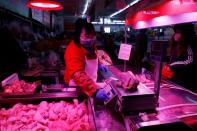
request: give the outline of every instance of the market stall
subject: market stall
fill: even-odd
[[[11,69],[15,67],[12,57],[19,54],[12,52],[7,52],[11,47],[2,48],[4,52],[0,55],[6,64],[0,67],[0,131],[26,131],[30,130],[37,131],[128,131],[139,131],[178,130],[193,131],[197,130],[197,94],[181,86],[162,77],[162,67],[170,58],[168,51],[169,42],[165,40],[152,40],[148,39],[141,43],[149,42],[150,46],[150,58],[146,60],[151,65],[150,70],[142,68],[140,74],[133,66],[138,66],[137,62],[131,65],[130,58],[131,51],[135,51],[135,44],[128,43],[127,38],[129,34],[127,32],[129,25],[134,29],[141,29],[165,26],[175,24],[193,22],[197,22],[197,4],[196,0],[159,0],[154,3],[154,0],[135,0],[127,1],[118,0],[114,3],[108,0],[104,2],[93,0],[84,0],[85,6],[92,10],[98,2],[97,9],[102,6],[104,10],[115,4],[120,5],[124,8],[117,12],[107,17],[111,18],[124,10],[128,9],[125,22],[126,26],[123,32],[120,33],[121,39],[120,51],[117,59],[111,59],[104,49],[95,49],[97,39],[96,34],[100,35],[100,41],[102,42],[104,35],[100,32],[96,32],[93,25],[89,23],[89,19],[81,19],[83,22],[75,25],[77,29],[74,34],[78,36],[78,44],[73,40],[76,36],[68,37],[64,31],[62,40],[58,40],[58,36],[53,38],[54,35],[52,29],[47,33],[47,28],[52,28],[62,24],[66,29],[71,28],[64,25],[71,25],[74,30],[74,23],[70,16],[63,16],[70,11],[58,12],[40,11],[36,10],[34,2],[43,2],[38,0],[29,0],[28,7],[30,18],[24,17],[36,38],[32,41],[32,45],[25,48],[28,57],[26,63],[20,63],[15,71]],[[66,7],[70,9],[75,20],[83,5],[70,0],[61,5],[61,2],[55,3],[47,3],[37,4],[39,9],[48,10],[54,10],[46,6],[57,3],[60,7],[55,10],[60,10]],[[0,14],[5,14],[1,19],[0,26],[9,20],[6,16],[7,9],[4,9]],[[17,45],[20,46],[21,34],[14,33],[13,38]],[[109,45],[108,50],[113,57],[117,57],[117,53],[113,45]],[[108,44],[113,44],[114,33],[112,36],[105,38]],[[111,22],[102,17],[102,26]],[[83,11],[82,16],[88,15],[87,9]],[[188,64],[191,60],[191,54],[185,63]],[[8,30],[8,34],[6,40],[10,39],[9,33],[13,30]],[[30,36],[22,39],[27,40],[34,36]],[[55,17],[57,15],[56,24],[53,25]],[[9,10],[7,14],[16,14]],[[67,48],[70,47],[68,53],[64,53]],[[15,25],[18,29],[21,23]],[[136,54],[132,59],[138,59]],[[5,53],[10,56],[4,58]],[[104,29],[111,29],[107,27],[101,27]],[[100,102],[98,98],[104,98]],[[115,65],[114,63],[120,63],[120,65]],[[74,9],[72,6],[79,6]],[[41,4],[47,4],[45,7]],[[140,39],[146,39],[146,36]],[[13,42],[8,40],[9,44]],[[14,39],[17,35],[18,39]],[[4,29],[1,33],[4,34]],[[141,68],[141,63],[138,67]]]

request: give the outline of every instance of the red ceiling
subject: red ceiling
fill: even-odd
[[[138,12],[134,15],[126,18],[126,25],[130,25],[134,24],[139,21],[145,21],[162,16],[170,15],[174,15],[186,13],[197,12],[197,2],[196,2],[193,0],[171,0],[173,1],[169,1],[159,6],[150,8],[145,10],[142,10]]]

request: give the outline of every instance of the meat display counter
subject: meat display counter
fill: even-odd
[[[129,116],[126,116],[128,126],[132,129],[149,129],[153,130],[162,129],[182,129],[193,130],[191,129],[196,130],[197,122],[197,94],[194,93],[177,85],[167,82],[163,81],[161,85],[159,99],[159,106],[157,107],[155,112],[141,112],[137,114]],[[144,85],[148,88],[153,89],[154,85],[154,83],[152,82],[144,83]]]
[[[122,112],[120,113],[124,121],[125,127],[127,131],[137,130],[141,131],[145,130],[175,129],[192,130],[197,130],[197,94],[171,82],[162,80],[160,86],[160,93],[158,99],[158,104],[155,110],[144,110],[130,112],[126,114]],[[153,75],[149,73],[147,74],[140,74],[135,76],[139,78],[140,83],[138,87],[139,88],[143,87],[153,91],[154,91],[154,82],[152,78],[149,76]],[[110,71],[110,73],[112,77],[116,77],[116,73],[112,71]],[[114,88],[118,88],[116,87],[114,86]]]
[[[125,114],[115,108],[108,107],[107,105],[102,105],[98,104],[89,98],[85,98],[85,104],[87,105],[88,115],[88,120],[90,124],[91,131],[97,130],[98,131],[103,131],[107,130],[116,131],[123,131],[148,130],[171,129],[175,129],[179,128],[187,130],[196,130],[197,120],[197,94],[196,94],[173,83],[166,81],[162,81],[160,87],[160,93],[158,101],[158,106],[153,110],[143,111],[143,110],[131,112],[127,114]],[[78,89],[79,88],[70,87],[62,88],[63,85],[59,84],[55,85],[51,85],[47,87],[43,86],[41,92],[36,92],[32,94],[20,95],[4,95],[0,94],[0,105],[1,103],[0,117],[5,117],[6,114],[2,115],[2,110],[5,114],[5,110],[12,109],[11,106],[19,103],[23,103],[23,106],[26,107],[33,105],[40,105],[45,100],[48,104],[52,103],[54,104],[63,101],[74,104],[77,98],[80,104],[83,99],[84,101],[84,97]],[[140,81],[140,85],[138,88],[142,87],[150,90],[154,90],[154,81],[148,77],[151,74],[144,74],[142,75],[136,75]],[[115,73],[111,72],[107,75],[110,76],[115,77]],[[114,84],[112,88],[116,88]]]
[[[92,101],[81,93],[77,87],[67,87],[61,88],[65,85],[57,84],[59,85],[51,85],[47,87],[43,87],[39,92],[35,92],[31,94],[19,93],[17,95],[11,94],[6,93],[6,94],[0,93],[0,131],[24,130],[44,130],[42,131],[67,130],[71,131],[74,130],[79,130],[96,131],[95,121],[94,114],[95,114],[92,107]]]

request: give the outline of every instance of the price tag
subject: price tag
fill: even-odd
[[[120,46],[120,48],[118,58],[124,60],[129,60],[132,47],[133,46],[128,44],[122,43]]]

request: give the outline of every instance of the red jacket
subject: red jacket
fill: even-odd
[[[66,66],[65,70],[64,79],[67,84],[69,84],[69,82],[72,78],[78,87],[79,86],[82,90],[84,92],[89,96],[92,96],[96,91],[98,88],[98,87],[94,81],[85,73],[85,56],[86,56],[88,52],[83,48],[82,47],[78,47],[74,42],[75,41],[71,41],[68,46],[65,52],[65,53],[64,57]]]

